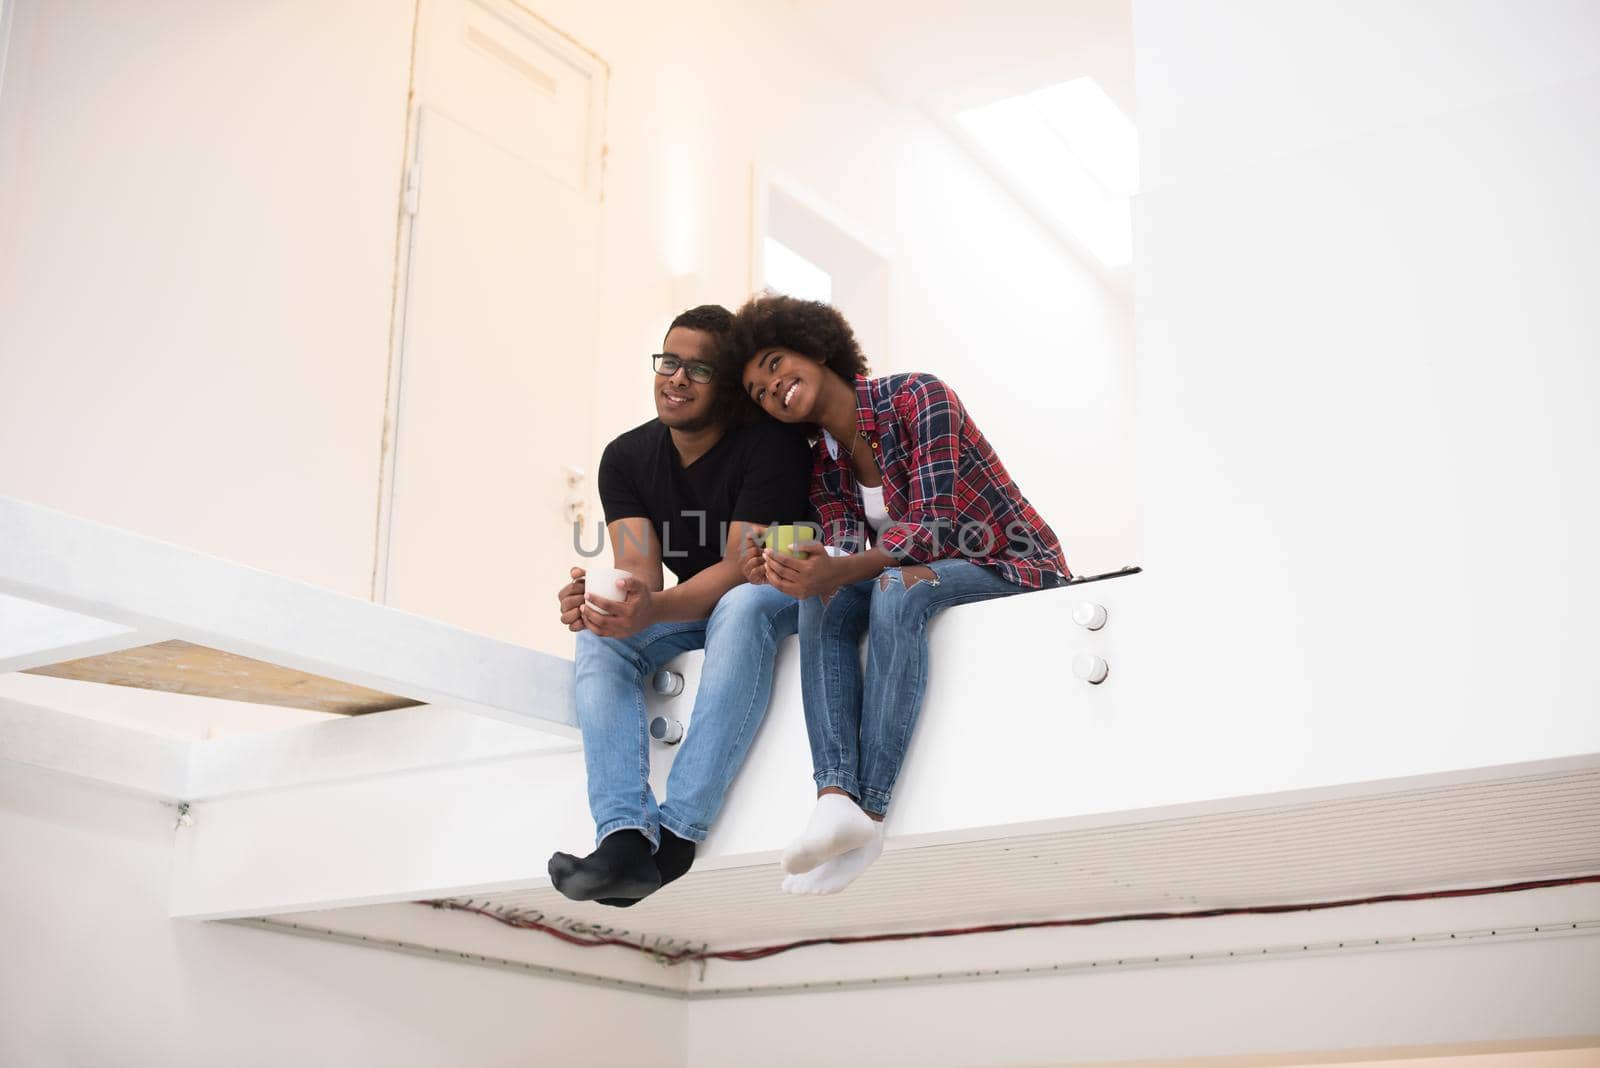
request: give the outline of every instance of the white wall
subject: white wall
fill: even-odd
[[[1162,671],[1131,682],[1127,698],[1147,707],[1186,708],[1211,739],[1219,773],[1241,791],[1405,774],[1600,750],[1598,620],[1589,607],[1600,589],[1600,485],[1592,472],[1600,441],[1591,401],[1600,391],[1592,296],[1600,290],[1600,137],[1600,10],[1584,3],[1390,3],[1139,0],[1135,5],[1136,63],[1148,184],[1137,209],[1137,329],[1149,599],[1142,650]]]
[[[1594,1033],[1600,1024],[1600,940],[1592,935],[1222,964],[1128,969],[1067,976],[686,1003],[240,928],[167,919],[173,810],[12,764],[0,784],[0,1018],[0,1063],[36,1065],[615,1065],[636,1068],[762,1064],[1005,1065],[1327,1051],[1360,1047],[1503,1041],[1527,1046]],[[1472,930],[1497,922],[1526,923],[1529,916],[1584,917],[1593,900],[1585,887],[1492,898],[1382,906],[1361,913],[1201,921],[1234,929],[1237,945],[1278,944],[1308,924],[1334,931],[1374,923],[1373,912],[1410,910],[1417,931]],[[1143,956],[1197,935],[1195,925],[1154,924],[1084,933],[1064,959],[1094,958],[1094,942],[1121,941]],[[959,968],[983,950],[965,942],[921,948]],[[846,978],[874,951],[834,947],[803,952],[836,956]],[[1013,952],[1037,960],[1032,934],[1005,935]]]
[[[638,1067],[682,1065],[686,1038],[682,1002],[299,939],[268,932],[167,919],[173,810],[152,801],[133,800],[13,764],[0,779],[0,938],[0,1063],[36,1065],[515,1065],[554,1063]]]
[[[1291,1065],[1297,1052],[1311,1062],[1341,1050],[1491,1041],[1535,1042],[1547,1036],[1592,1036],[1600,990],[1600,943],[1589,937],[1550,942],[1401,951],[1380,955],[1332,956],[871,990],[690,1002],[688,1062],[698,1068],[731,1068],[758,1063],[765,1068],[841,1063],[905,1066],[1055,1065],[1212,1057],[1237,1065],[1246,1057],[1279,1053]],[[1529,980],[1516,991],[1507,989],[1510,976]]]
[[[368,593],[372,562],[411,33],[411,5],[297,3],[258,9],[171,0],[155,7],[19,0],[0,125],[0,491],[357,594]],[[1134,555],[1127,477],[1130,313],[919,112],[890,102],[851,75],[784,1],[707,0],[676,6],[548,1],[532,6],[611,65],[597,392],[622,390],[631,407],[597,425],[590,451],[652,413],[645,362],[675,311],[705,299],[736,305],[749,291],[751,164],[761,164],[825,204],[892,260],[889,351],[870,354],[879,368],[934,370],[954,382],[1024,488],[1057,527],[1076,568],[1119,566]],[[670,229],[689,235],[682,251],[667,248]],[[687,178],[668,181],[671,159]]]
[[[411,26],[411,6],[388,3],[260,5],[17,0],[0,126],[0,491],[359,595],[369,590]]]
[[[921,111],[891,102],[857,76],[787,3],[694,2],[676,5],[628,5],[625,20],[614,5],[548,0],[539,11],[602,55],[611,65],[601,323],[598,329],[602,384],[638,394],[629,417],[597,427],[596,451],[616,431],[651,414],[642,358],[659,341],[664,323],[682,305],[706,299],[734,305],[748,292],[750,167],[753,162],[824,209],[830,218],[889,260],[889,351],[867,353],[877,371],[927,369],[952,382],[1020,485],[1060,534],[1071,565],[1084,572],[1118,567],[1136,557],[1131,470],[1131,310],[1043,229]],[[689,193],[668,178],[675,157],[690,160]],[[692,221],[686,258],[670,246],[686,212]]]

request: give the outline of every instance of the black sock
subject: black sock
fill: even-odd
[[[661,878],[659,886],[663,886],[679,878],[689,870],[695,857],[696,845],[694,841],[681,838],[664,827],[660,830],[661,842],[654,856],[654,863]],[[622,908],[630,907],[643,898],[604,897],[595,899],[601,904]]]
[[[664,827],[660,831],[661,842],[654,858],[656,866],[661,877],[662,887],[687,873],[694,861],[696,852],[696,842],[682,838]]]
[[[661,886],[661,875],[654,862],[649,841],[639,830],[629,828],[608,834],[594,852],[581,859],[559,851],[550,858],[548,870],[554,884],[561,893],[573,900],[620,899],[638,900]]]

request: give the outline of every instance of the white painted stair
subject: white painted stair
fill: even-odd
[[[1310,783],[1269,744],[1229,735],[1215,699],[1180,708],[1146,699],[1140,623],[1152,576],[1133,575],[949,610],[931,624],[929,693],[889,820],[887,853],[848,893],[824,900],[780,895],[776,856],[805,819],[813,799],[794,641],[780,649],[770,715],[690,876],[626,912],[567,901],[550,887],[544,864],[553,850],[586,851],[592,835],[573,720],[570,662],[16,501],[0,498],[0,668],[11,671],[175,640],[417,702],[408,707],[257,734],[181,743],[0,697],[0,751],[8,761],[95,780],[188,807],[174,834],[173,917],[263,923],[279,929],[684,994],[765,984],[776,989],[810,982],[802,953],[758,965],[714,963],[695,980],[624,949],[582,950],[478,915],[424,908],[413,902],[446,900],[661,947],[731,948],[815,937],[1138,912],[1250,907],[1600,872],[1600,758],[1579,752],[1511,766],[1437,769],[1420,753],[1413,774],[1363,782],[1332,764]],[[1175,954],[1235,954],[1247,943],[1319,945],[1428,935],[1402,906],[1361,920],[1282,919],[1271,930],[1214,924],[1131,936],[1058,930],[946,949],[961,975]],[[1505,916],[1497,930],[1584,933],[1600,922],[1600,888],[1578,885],[1524,900],[1511,914],[1480,903],[1432,913],[1426,926]],[[690,729],[700,653],[670,664],[686,681],[677,696],[648,692],[648,708]],[[887,960],[913,978],[939,959],[930,944],[895,951],[849,981],[878,981]],[[652,742],[654,784],[662,790],[676,748]]]

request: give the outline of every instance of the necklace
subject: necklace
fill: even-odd
[[[855,433],[846,441],[836,438],[824,428],[824,433],[827,433],[829,439],[838,451],[842,451],[846,458],[853,460],[856,443],[867,439],[864,432],[857,426]],[[871,448],[877,449],[874,443]]]
[[[846,457],[853,460],[855,446],[866,437],[858,425],[855,435],[850,439],[849,444],[841,446],[844,450]]]

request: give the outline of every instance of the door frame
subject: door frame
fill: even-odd
[[[416,216],[421,206],[423,115],[433,101],[427,85],[429,30],[439,25],[438,8],[450,0],[416,0],[413,16],[405,138],[397,194],[395,260],[373,544],[371,598],[376,603],[388,603],[397,451],[407,341],[406,312],[412,290]],[[603,58],[517,0],[464,0],[487,10],[500,9],[510,13],[538,36],[540,44],[589,72],[597,89],[587,147],[590,194],[603,203],[606,117],[608,113],[610,68]],[[10,0],[0,0],[0,8],[10,5]]]

